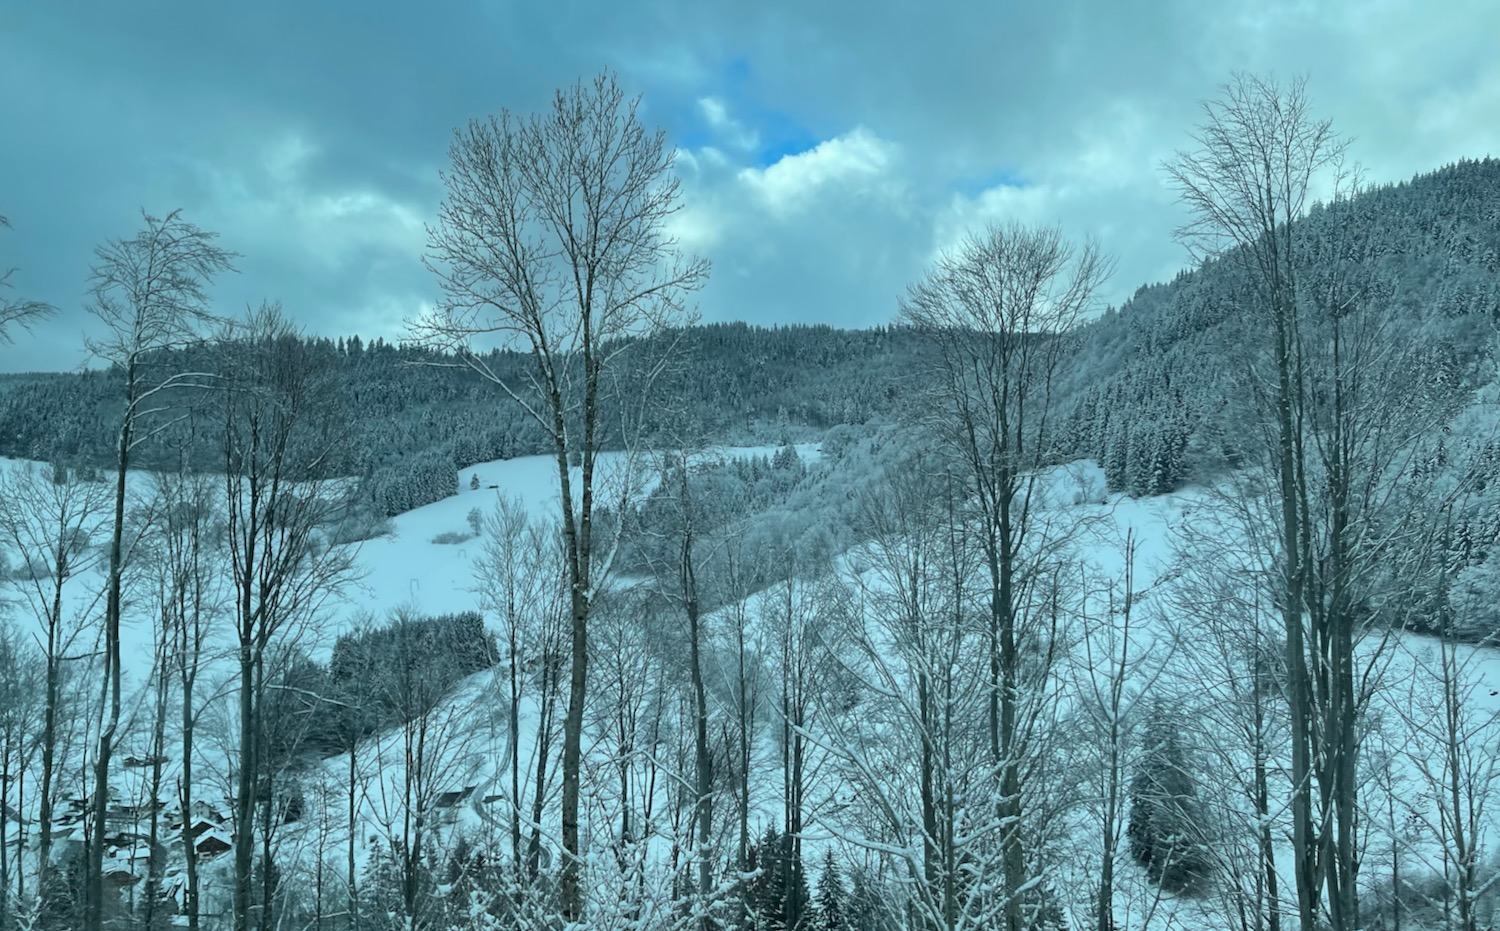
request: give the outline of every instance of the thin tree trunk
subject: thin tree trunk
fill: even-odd
[[[275,827],[275,798],[274,775],[267,759],[264,763],[264,799],[259,799],[261,862],[262,875],[257,927],[263,929],[271,927],[274,920],[273,910],[277,881],[276,869],[273,854],[273,838]],[[261,752],[257,755],[263,758],[268,755],[263,751],[267,743],[264,733],[259,734]],[[256,794],[260,797],[262,787],[258,784]]]
[[[346,706],[345,711],[349,718],[349,758],[347,792],[348,841],[347,846],[347,889],[349,921],[351,927],[359,927],[358,886],[356,863],[356,851],[358,831],[357,816],[357,757],[358,735],[353,708]]]
[[[563,847],[560,880],[560,896],[563,920],[582,921],[584,899],[581,881],[581,850],[579,840],[579,813],[582,724],[587,682],[589,595],[586,576],[588,555],[583,551],[582,528],[574,522],[561,397],[556,395],[553,402],[558,442],[557,462],[561,477],[561,496],[566,516],[563,527],[570,577],[570,672],[568,702],[564,724],[562,766],[561,830]],[[590,493],[585,479],[584,494]],[[585,462],[591,454],[585,450]]]
[[[712,765],[708,737],[708,710],[701,660],[701,619],[693,550],[694,542],[693,512],[684,456],[681,490],[686,521],[682,548],[681,579],[685,608],[689,625],[690,653],[690,672],[694,703],[694,712],[696,795],[694,809],[697,824],[698,892],[705,898],[712,893],[712,858],[710,852],[712,829]],[[702,923],[706,931],[712,924],[705,911]]]
[[[1256,812],[1259,825],[1258,835],[1265,896],[1266,931],[1281,931],[1279,880],[1276,865],[1274,838],[1271,819],[1267,759],[1265,712],[1262,684],[1267,674],[1264,668],[1264,659],[1257,652],[1255,664],[1253,700],[1254,728],[1253,748],[1254,760],[1254,787]]]
[[[150,811],[148,833],[148,877],[145,891],[144,926],[148,931],[155,928],[157,904],[160,894],[165,863],[160,851],[160,799],[162,780],[162,762],[165,750],[165,726],[167,714],[168,670],[169,655],[166,646],[169,629],[164,617],[162,636],[163,649],[158,662],[157,679],[151,748],[152,765],[147,802]]]
[[[1293,336],[1289,331],[1288,308],[1279,305],[1273,308],[1277,373],[1278,476],[1282,515],[1282,607],[1288,682],[1288,697],[1292,750],[1291,764],[1294,864],[1300,928],[1316,928],[1319,895],[1316,864],[1316,833],[1311,806],[1311,703],[1303,633],[1304,588],[1301,561],[1303,533],[1298,495],[1302,477],[1299,469],[1293,415],[1294,395],[1291,349]]]
[[[527,851],[527,881],[532,884],[536,882],[540,874],[541,828],[551,746],[551,733],[554,719],[558,681],[555,659],[550,653],[543,656],[543,671],[541,687],[542,708],[539,717],[535,777],[531,814],[531,828]]]
[[[251,925],[249,917],[252,894],[251,872],[253,849],[255,785],[258,766],[254,725],[254,705],[253,700],[255,665],[252,644],[242,639],[239,652],[239,673],[241,678],[239,693],[239,767],[236,789],[234,823],[235,827],[233,873],[233,931],[248,931]],[[248,590],[243,597],[248,600]]]
[[[59,572],[53,591],[53,598],[48,626],[42,748],[42,766],[39,805],[39,836],[37,890],[41,896],[47,895],[52,844],[53,790],[55,780],[58,733],[57,723],[61,686],[61,633],[63,576]]]
[[[0,928],[9,924],[9,910],[12,899],[10,887],[10,819],[8,813],[12,810],[10,793],[13,777],[12,762],[16,740],[9,721],[7,727],[0,735]],[[17,844],[17,857],[21,851]]]
[[[509,826],[513,869],[517,878],[524,874],[523,868],[521,832],[521,770],[519,758],[519,704],[521,697],[517,628],[520,621],[514,601],[514,586],[510,586],[509,627],[510,633],[508,675],[509,696],[508,725],[510,731],[508,760],[511,788],[511,816]]]
[[[84,931],[102,931],[104,915],[103,857],[105,843],[110,771],[114,741],[121,715],[121,651],[120,647],[121,595],[127,470],[129,466],[136,397],[136,361],[132,355],[126,366],[125,412],[118,438],[116,483],[113,522],[108,567],[105,618],[104,721],[98,738],[94,768],[93,822],[86,864]]]

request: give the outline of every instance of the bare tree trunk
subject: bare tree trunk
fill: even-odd
[[[994,811],[1000,830],[1003,911],[999,919],[1002,931],[1024,931],[1028,901],[1038,898],[1035,880],[1042,864],[1027,851],[1026,767],[1033,754],[1029,723],[1040,710],[1031,686],[1044,686],[1049,669],[1023,675],[1021,648],[1032,610],[1025,596],[1038,574],[1026,551],[1058,545],[1054,531],[1034,528],[1031,516],[1037,471],[1046,464],[1052,381],[1060,364],[1063,335],[1087,309],[1110,267],[1093,242],[1075,250],[1056,229],[1028,229],[1012,223],[969,235],[955,252],[944,254],[924,281],[912,286],[902,303],[901,318],[936,344],[939,368],[930,427],[956,457],[979,511],[976,531],[987,568],[987,742],[995,788]]]
[[[509,828],[513,870],[518,880],[524,873],[521,824],[522,782],[520,758],[519,704],[521,699],[519,641],[517,630],[518,619],[512,592],[510,596],[508,630],[508,667],[509,707],[507,713],[507,724],[510,733],[507,765],[510,773],[510,797],[511,816],[509,820]],[[517,880],[518,896],[520,884]]]
[[[119,432],[117,451],[114,513],[106,587],[104,667],[102,700],[107,711],[98,739],[94,765],[94,792],[91,806],[92,818],[91,844],[88,851],[84,924],[85,931],[102,931],[104,909],[103,861],[109,788],[109,776],[114,740],[121,715],[120,623],[126,490],[126,477],[129,464],[134,419],[133,412],[128,409]],[[136,362],[132,355],[126,367],[126,407],[132,409],[136,401]]]
[[[678,577],[684,609],[688,623],[690,683],[693,697],[695,798],[692,808],[696,833],[694,854],[698,861],[697,878],[698,894],[706,899],[713,892],[712,874],[714,858],[711,850],[713,809],[712,762],[708,736],[708,707],[702,667],[702,646],[701,615],[694,548],[696,541],[696,516],[689,483],[688,458],[685,452],[680,458],[678,505],[683,523]],[[705,931],[712,925],[705,911],[702,922]]]
[[[1096,902],[1096,931],[1115,931],[1114,908],[1114,860],[1117,853],[1119,836],[1117,829],[1122,790],[1122,757],[1124,697],[1124,683],[1130,668],[1130,622],[1134,598],[1134,569],[1135,543],[1133,535],[1128,535],[1125,546],[1125,579],[1121,610],[1123,621],[1120,637],[1121,646],[1118,662],[1112,662],[1106,713],[1108,722],[1104,793],[1104,807],[1100,877]]]
[[[579,837],[579,817],[582,723],[587,683],[588,596],[575,581],[572,594],[570,668],[568,700],[564,723],[562,762],[562,857],[560,887],[563,917],[565,921],[577,921],[583,918],[584,899],[581,884],[581,851]]]
[[[351,927],[359,927],[359,908],[356,854],[356,844],[358,836],[357,809],[357,788],[358,780],[357,757],[358,735],[351,725],[349,743],[349,764],[347,772],[347,809],[348,835],[346,869],[348,921]]]
[[[56,778],[56,766],[59,704],[61,696],[62,655],[61,632],[63,573],[57,573],[47,633],[47,640],[42,741],[42,766],[39,804],[37,889],[39,894],[45,896],[48,891],[48,877],[52,847],[53,789]]]
[[[1277,870],[1267,767],[1266,724],[1263,692],[1261,685],[1269,674],[1264,668],[1264,658],[1257,652],[1253,669],[1253,727],[1252,750],[1254,761],[1254,807],[1259,826],[1258,838],[1264,886],[1265,919],[1267,931],[1281,931],[1279,879]]]
[[[236,931],[247,931],[251,927],[252,889],[251,879],[254,844],[254,809],[256,798],[256,776],[259,769],[254,710],[254,696],[256,665],[251,643],[242,641],[239,648],[239,674],[238,705],[239,715],[238,742],[239,766],[236,780],[233,823],[235,828],[233,870],[233,926]],[[240,597],[248,602],[249,594],[247,589]],[[242,603],[242,609],[248,613],[250,609]]]
[[[13,768],[13,758],[16,752],[17,735],[12,732],[12,722],[6,721],[6,726],[0,732],[0,928],[9,923],[9,912],[12,899],[10,886],[11,870],[9,813],[12,809],[11,788],[14,777]],[[10,675],[13,671],[0,666],[0,675]],[[16,852],[19,857],[20,847],[18,843]],[[7,656],[7,660],[19,658]]]
[[[259,841],[261,848],[261,883],[257,927],[264,929],[272,927],[275,921],[274,909],[277,883],[277,869],[274,857],[273,838],[277,826],[275,765],[268,750],[270,743],[263,723],[258,729],[257,740],[260,748],[258,755],[264,781],[263,785],[257,780],[257,795],[264,795],[258,799],[260,823]],[[264,669],[263,664],[257,674],[264,679]],[[264,685],[262,681],[260,692],[264,697]]]
[[[182,639],[179,644],[179,672],[181,684],[181,769],[179,795],[182,822],[181,837],[184,860],[184,887],[182,907],[190,931],[199,931],[200,913],[198,855],[193,829],[193,812],[196,795],[193,787],[196,711],[194,707],[199,645],[191,632],[198,629],[201,600],[201,566],[198,562],[198,529],[196,525],[193,531],[194,564],[193,596],[191,607],[186,609],[181,618]]]
[[[145,892],[146,897],[143,923],[147,931],[154,931],[165,865],[160,842],[160,798],[163,779],[163,762],[165,750],[165,728],[168,709],[168,665],[170,660],[168,615],[170,608],[162,613],[161,651],[157,661],[155,699],[151,748],[151,776],[149,781],[148,874]]]

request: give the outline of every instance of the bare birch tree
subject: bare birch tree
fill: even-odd
[[[125,560],[126,478],[134,448],[153,437],[155,429],[141,429],[165,406],[170,390],[206,381],[208,373],[155,371],[151,356],[200,340],[205,326],[214,320],[208,306],[208,289],[217,275],[233,269],[234,254],[215,244],[216,235],[189,223],[176,211],[160,218],[143,213],[144,228],[130,238],[111,240],[96,249],[96,262],[91,271],[91,298],[87,309],[103,326],[103,335],[88,342],[89,351],[118,369],[124,385],[116,455],[114,518],[105,591],[103,692],[106,710],[94,759],[95,775],[92,835],[86,872],[85,930],[100,931],[103,921],[103,853],[105,830],[103,807],[108,796],[110,767],[121,711],[120,628],[122,608],[121,586]]]
[[[1379,597],[1391,563],[1421,552],[1424,529],[1404,500],[1418,435],[1451,414],[1452,394],[1421,376],[1431,365],[1421,325],[1399,332],[1371,269],[1378,257],[1332,217],[1310,218],[1320,186],[1338,207],[1357,189],[1357,173],[1342,168],[1346,145],[1326,120],[1314,118],[1302,79],[1285,86],[1250,75],[1236,75],[1205,108],[1195,147],[1163,166],[1192,215],[1178,235],[1198,257],[1223,259],[1240,267],[1253,288],[1241,345],[1257,418],[1277,537],[1264,555],[1279,571],[1272,599],[1282,614],[1291,740],[1291,814],[1299,925],[1346,931],[1358,927],[1359,762],[1362,720],[1380,651],[1359,658],[1355,648],[1371,629],[1401,624],[1411,609],[1410,599]]]
[[[327,379],[299,334],[281,316],[276,306],[265,306],[251,318],[247,336],[233,348],[243,361],[226,376],[223,391],[223,448],[228,550],[238,666],[238,771],[234,796],[234,928],[243,931],[250,926],[254,817],[258,796],[266,753],[262,715],[272,670],[267,667],[273,649],[291,646],[297,634],[314,621],[323,607],[355,579],[354,548],[327,545],[319,531],[337,521],[347,510],[351,489],[336,481],[316,481],[339,440],[336,418],[327,402]]]
[[[69,611],[63,596],[70,580],[80,580],[101,567],[101,555],[93,545],[104,531],[109,498],[107,485],[81,481],[64,467],[55,465],[49,477],[37,465],[10,470],[0,477],[0,541],[26,560],[14,583],[37,621],[42,658],[45,665],[39,787],[37,888],[40,892],[47,884],[60,753],[66,758],[65,720],[70,692],[68,666],[86,657],[78,641],[103,589],[79,611]]]
[[[508,111],[457,131],[449,151],[451,167],[443,176],[447,191],[436,226],[429,228],[428,262],[445,292],[439,311],[414,323],[416,337],[452,354],[495,384],[550,436],[560,483],[559,508],[568,568],[572,620],[570,682],[562,752],[562,914],[567,920],[581,919],[579,788],[590,607],[608,570],[609,556],[594,538],[599,453],[622,428],[613,420],[626,406],[610,389],[622,356],[640,338],[685,318],[683,299],[706,280],[707,262],[682,258],[664,227],[678,209],[679,185],[672,173],[673,153],[662,132],[650,133],[638,118],[639,99],[628,99],[611,75],[558,91],[549,112],[524,118]],[[533,365],[524,383],[510,382],[491,364],[482,341],[529,352]]]
[[[1111,267],[1094,242],[1075,247],[1055,228],[1032,229],[1012,224],[969,235],[956,249],[942,256],[926,279],[910,287],[901,307],[901,319],[934,344],[937,365],[929,427],[962,468],[976,512],[972,523],[984,561],[987,580],[987,732],[995,782],[995,818],[1007,829],[1003,893],[1008,902],[998,926],[1007,931],[1020,931],[1027,926],[1028,891],[1037,887],[1038,873],[1023,836],[1025,785],[1034,727],[1043,710],[1033,698],[1049,692],[1052,602],[1045,592],[1057,549],[1073,531],[1042,506],[1043,468],[1049,463],[1054,382],[1067,352],[1066,332],[1083,318]],[[1034,649],[1044,662],[1027,667],[1025,653]]]

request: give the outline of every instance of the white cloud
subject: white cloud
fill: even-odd
[[[934,243],[933,258],[956,247],[966,234],[991,223],[1019,222],[1025,224],[1042,224],[1052,221],[1058,211],[1058,202],[1062,196],[1057,189],[1046,185],[1015,186],[999,185],[983,191],[971,199],[955,194],[945,209],[934,220],[933,235]]]
[[[743,168],[737,176],[773,213],[784,216],[806,209],[821,190],[833,187],[867,192],[878,191],[886,195],[895,194],[902,186],[892,170],[897,154],[897,147],[860,126],[849,133],[824,141],[813,149],[785,156],[763,169]]]
[[[758,134],[730,116],[724,103],[715,97],[703,97],[698,100],[699,109],[709,127],[731,147],[744,151],[754,150],[759,144]]]

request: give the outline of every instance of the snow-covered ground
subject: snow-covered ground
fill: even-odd
[[[1039,499],[1046,515],[1084,527],[1072,544],[1071,558],[1084,567],[1090,591],[1076,604],[1107,626],[1112,598],[1123,592],[1127,538],[1134,541],[1135,628],[1131,643],[1139,658],[1135,674],[1190,697],[1206,666],[1182,661],[1204,646],[1174,607],[1193,584],[1191,534],[1223,500],[1220,493],[1195,487],[1144,501],[1106,494],[1103,476],[1093,463],[1077,463],[1047,475]],[[459,472],[459,494],[392,519],[393,533],[358,546],[359,582],[329,612],[303,647],[324,659],[336,636],[364,614],[379,620],[404,607],[427,616],[476,609],[474,562],[484,541],[472,535],[469,513],[492,508],[499,496],[517,499],[531,516],[545,520],[557,503],[558,485],[554,460],[539,456],[481,464]],[[1431,775],[1442,775],[1435,741],[1440,658],[1436,641],[1402,634],[1381,642],[1377,669],[1384,685],[1372,707],[1383,729],[1367,746],[1367,768],[1395,791],[1390,817],[1369,827],[1368,856],[1389,858],[1393,836],[1408,870],[1431,868],[1438,862],[1432,840]],[[514,740],[525,767],[533,762],[538,740],[536,706],[523,703],[518,734],[510,734],[494,672],[472,676],[430,720],[447,743],[439,750],[441,793],[460,793],[437,819],[438,842],[456,830],[501,832],[488,806],[506,792],[503,763]],[[309,870],[318,859],[338,860],[349,839],[347,780],[348,755],[328,759],[303,782],[304,816],[280,833],[283,852]],[[372,737],[356,756],[360,774],[355,845],[361,865],[400,829],[406,760],[400,731]],[[1120,874],[1127,927],[1197,927],[1213,905],[1159,898],[1124,856]],[[1468,674],[1464,699],[1480,736],[1494,742],[1491,722],[1500,712],[1500,653],[1466,646],[1457,652]],[[153,649],[150,620],[137,611],[127,617],[125,663],[139,729]],[[838,786],[823,785],[824,798],[811,798],[805,857],[813,864],[821,845],[849,832],[839,821]],[[1075,698],[1107,674],[1117,642],[1105,639],[1074,655],[1067,675]],[[67,610],[87,632],[98,624],[97,571],[67,583]],[[776,609],[761,592],[742,605],[722,607],[705,622],[716,642],[741,618],[750,623]],[[201,765],[200,797],[225,797],[229,756],[207,747]],[[1090,811],[1072,815],[1074,860],[1085,866],[1100,848]],[[779,805],[780,773],[773,762],[757,781],[756,796],[762,824],[772,822]],[[853,553],[838,562],[837,572],[871,583],[868,563]],[[121,769],[121,795],[139,797],[144,769]],[[603,739],[590,756],[602,784],[611,751]],[[34,632],[35,619],[15,605],[9,614],[23,631]],[[774,447],[721,449],[726,456],[771,455]],[[132,475],[131,495],[148,495],[150,476]],[[1085,872],[1053,879],[1084,891]],[[205,679],[227,683],[231,670],[227,662]],[[605,457],[604,474],[622,467],[619,457]],[[1197,695],[1213,697],[1213,683],[1204,682]],[[798,448],[804,459],[817,456],[816,446]],[[5,460],[0,470],[24,468],[25,464]],[[595,823],[595,835],[609,835],[609,825]],[[775,759],[768,737],[762,755]],[[663,802],[673,788],[664,777]],[[176,776],[169,763],[168,787]],[[543,834],[555,840],[553,824]]]

